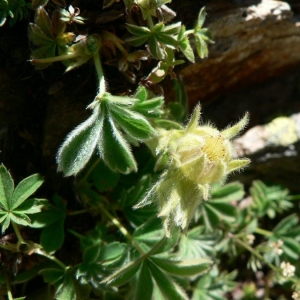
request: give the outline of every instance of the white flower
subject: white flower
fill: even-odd
[[[282,270],[282,275],[285,277],[290,277],[294,276],[295,272],[295,266],[292,265],[288,262],[283,261],[282,263],[281,261],[280,267]]]
[[[292,299],[296,300],[300,300],[300,293],[298,292],[293,292],[292,297]]]
[[[280,248],[283,246],[283,241],[279,239],[277,242],[272,242],[270,243],[270,247],[272,248],[275,253],[276,254],[280,256],[283,252],[284,251]]]
[[[247,236],[247,240],[250,246],[251,245],[252,245],[255,239],[255,236],[252,234],[248,234]]]

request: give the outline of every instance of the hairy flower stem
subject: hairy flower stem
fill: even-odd
[[[134,246],[139,252],[141,255],[145,255],[145,253],[141,247],[139,245],[134,239],[124,226],[120,223],[118,219],[117,219],[107,211],[105,207],[101,204],[100,203],[99,207],[102,212],[108,217],[115,226],[117,226],[120,231]]]
[[[30,61],[34,64],[44,63],[50,63],[62,61],[71,59],[79,57],[78,56],[78,54],[74,52],[75,53],[69,54],[65,54],[53,57],[37,59],[33,59]]]
[[[247,250],[259,259],[265,262],[269,267],[271,269],[275,272],[277,273],[278,272],[278,268],[272,264],[265,261],[264,260],[263,256],[260,254],[253,248],[246,243],[241,240],[241,239],[234,237],[233,237],[235,242]]]
[[[101,63],[100,58],[100,54],[98,53],[93,56],[94,62],[94,63],[96,70],[99,82],[98,90],[98,94],[97,96],[101,98],[101,96],[102,96],[106,93],[106,89],[105,80]]]

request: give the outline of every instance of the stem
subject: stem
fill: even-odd
[[[140,253],[141,255],[145,255],[145,253],[141,247],[139,245],[134,239],[124,226],[120,223],[118,219],[117,219],[113,216],[106,210],[102,204],[100,205],[99,206],[100,210],[110,219],[113,224],[117,226],[120,231],[135,247]]]
[[[62,262],[55,257],[49,254],[48,254],[42,250],[41,249],[37,249],[33,252],[39,255],[43,256],[55,262],[65,270],[67,269],[67,266]]]
[[[100,58],[100,54],[98,53],[93,56],[95,66],[97,73],[98,79],[99,81],[98,94],[97,96],[101,98],[106,92],[106,89],[105,80],[101,63]]]
[[[15,244],[3,245],[5,244],[0,244],[0,248],[13,252],[17,252],[16,246]]]
[[[237,238],[234,237],[234,240],[240,245],[244,248],[246,249],[255,256],[261,260],[265,261],[264,260],[264,259],[262,255],[257,252],[257,251],[247,244],[241,240]],[[265,262],[274,272],[278,272],[278,268],[272,264],[267,262]]]
[[[154,28],[153,20],[151,15],[148,15],[147,18],[147,23],[150,30],[152,30],[153,26]]]
[[[49,63],[56,62],[60,61],[67,60],[78,57],[78,54],[74,52],[75,53],[61,55],[59,56],[52,57],[40,59],[33,59],[30,61],[34,64],[43,63]]]
[[[67,213],[68,216],[73,216],[85,213],[89,212],[88,211],[87,209],[83,209],[81,210],[75,211]]]
[[[5,279],[7,291],[8,300],[13,300],[13,296],[11,291],[11,287],[9,282],[7,276],[5,276]]]
[[[184,36],[187,36],[194,33],[194,30],[192,29],[188,30],[186,30],[184,34],[186,35]]]
[[[266,230],[261,228],[256,228],[254,231],[255,233],[268,237],[272,236],[272,232]]]
[[[18,239],[18,243],[21,244],[28,244],[23,238],[16,223],[12,221],[11,223],[13,227]]]

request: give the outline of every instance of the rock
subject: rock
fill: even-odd
[[[251,165],[243,173],[234,175],[231,180],[237,179],[242,181],[249,186],[253,180],[258,179],[268,182],[280,184],[296,193],[300,192],[299,178],[300,162],[299,158],[300,150],[300,113],[287,117],[280,117],[265,125],[256,126],[247,131],[246,133],[234,141],[236,156],[247,157],[251,158]]]
[[[185,85],[190,103],[194,104],[199,100],[203,103],[226,93],[232,92],[267,81],[282,74],[300,62],[300,23],[293,17],[293,13],[289,4],[285,2],[269,0],[264,0],[260,3],[243,8],[238,5],[231,5],[227,11],[221,15],[211,9],[210,3],[207,4],[208,20],[205,24],[211,31],[215,43],[210,46],[209,57],[194,64],[190,64],[182,69],[179,74]],[[172,92],[167,92],[167,98],[173,98]]]

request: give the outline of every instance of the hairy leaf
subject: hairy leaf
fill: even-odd
[[[57,156],[58,170],[63,171],[66,176],[70,176],[76,174],[83,169],[91,157],[94,151],[99,139],[103,125],[103,114],[100,110],[100,106],[98,104],[94,109],[93,114],[86,121],[81,124],[76,128],[69,134],[59,150]]]

